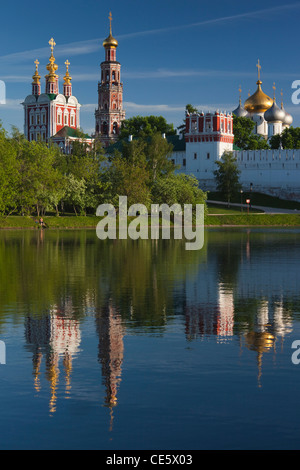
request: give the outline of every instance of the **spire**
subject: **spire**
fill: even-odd
[[[258,70],[258,79],[257,84],[260,85],[262,84],[261,79],[260,73],[261,69],[261,67],[259,59],[258,60],[258,64],[257,62],[256,66]]]
[[[56,73],[58,66],[55,62],[55,58],[53,53],[54,51],[54,47],[57,45],[52,37],[49,42],[49,44],[51,48],[51,53],[47,67],[46,67],[49,72],[49,74],[45,77],[46,79],[46,93],[51,94],[58,94],[58,76]]]
[[[34,63],[35,63],[35,68],[36,66],[35,72],[32,78],[33,78],[32,87],[32,94],[36,96],[39,96],[41,93],[41,86],[40,81],[41,77],[39,74],[38,68],[39,62],[37,59]]]
[[[242,104],[241,95],[242,92],[241,85],[239,87],[239,105],[241,105]]]
[[[275,81],[273,84],[273,87],[272,87],[274,91],[274,95],[273,100],[275,104],[276,100],[276,90]]]
[[[112,21],[113,17],[112,19],[112,14],[111,11],[109,15],[110,25],[110,34],[112,37]]]
[[[63,93],[65,97],[69,97],[72,96],[72,86],[71,82],[72,78],[70,75],[69,70],[70,63],[68,60],[65,62],[66,68],[66,74],[64,77]]]
[[[118,46],[118,42],[112,35],[112,14],[111,11],[109,15],[110,27],[110,33],[108,37],[104,40],[103,45],[105,49],[116,49]]]

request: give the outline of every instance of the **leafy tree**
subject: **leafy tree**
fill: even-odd
[[[151,185],[159,177],[163,175],[167,175],[174,172],[174,166],[171,160],[171,156],[173,148],[172,144],[168,143],[167,139],[163,138],[161,134],[156,133],[146,138],[137,138],[130,142],[123,142],[120,152],[115,152],[115,156],[121,156],[127,160],[146,162],[146,168],[149,178],[149,184]]]
[[[17,151],[9,140],[5,131],[0,122],[0,214],[2,215],[12,212],[17,209],[17,204],[19,180],[19,163],[17,159]]]
[[[249,118],[245,117],[238,117],[233,114],[233,122],[234,144],[244,150],[268,149],[269,146],[266,140],[261,136],[257,135],[253,133],[255,127],[255,123]]]
[[[120,139],[128,138],[131,134],[134,137],[145,137],[150,136],[157,133],[169,135],[175,135],[176,131],[173,126],[173,124],[168,124],[165,118],[161,116],[154,116],[152,115],[143,117],[138,115],[123,121],[119,135]]]
[[[145,153],[146,157],[147,165],[150,175],[150,180],[152,184],[157,178],[174,172],[174,166],[171,160],[171,157],[173,149],[173,145],[171,144],[164,138],[159,134],[153,134],[147,142],[145,149]]]
[[[199,188],[199,183],[196,177],[183,174],[172,174],[167,176],[158,178],[155,182],[152,191],[152,198],[154,203],[159,204],[164,204],[172,205],[176,202],[182,206],[185,204],[191,204],[194,206],[197,204],[205,204],[208,195]]]
[[[189,114],[198,113],[197,107],[196,109],[193,105],[190,104],[187,104],[185,108],[186,112]],[[183,124],[177,127],[178,130],[180,134],[185,134],[186,125],[186,121],[184,118],[183,123]]]
[[[300,127],[294,128],[295,127],[285,128],[281,135],[278,134],[271,137],[270,141],[270,145],[272,149],[279,149],[282,145],[282,148],[287,149],[299,149],[300,147]]]
[[[119,196],[127,196],[128,200],[128,205],[131,206],[132,204],[141,203],[148,207],[151,203],[151,195],[149,187],[149,174],[147,170],[147,166],[146,159],[139,155],[139,158],[132,158],[128,159],[124,158],[120,155],[118,155],[113,158],[111,165],[107,170],[104,180],[109,185],[110,190],[107,194],[107,202],[111,203],[116,207],[118,206]]]
[[[233,156],[233,152],[226,151],[223,155],[221,160],[215,162],[218,168],[214,171],[214,173],[217,185],[217,190],[221,192],[227,199],[228,205],[233,195],[235,195],[241,188],[239,181],[240,171],[237,166],[237,159]]]

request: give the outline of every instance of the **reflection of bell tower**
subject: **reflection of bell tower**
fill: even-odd
[[[124,345],[123,338],[125,333],[120,315],[116,313],[115,308],[109,303],[108,307],[99,314],[96,319],[98,335],[99,335],[99,361],[102,366],[102,371],[103,381],[106,390],[105,405],[111,409],[111,416],[113,420],[112,410],[117,404],[117,397],[118,387],[121,381],[122,366],[124,355]]]
[[[118,41],[112,35],[112,16],[110,12],[110,33],[103,43],[105,50],[105,61],[101,63],[101,81],[98,85],[98,108],[95,113],[96,125],[95,133],[102,143],[106,146],[117,141],[121,123],[125,118],[125,111],[123,111],[123,85],[120,78],[121,64],[116,61],[116,50],[118,46]]]

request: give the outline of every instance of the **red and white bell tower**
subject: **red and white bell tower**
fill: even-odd
[[[125,118],[125,112],[123,109],[123,85],[120,78],[121,64],[116,61],[116,49],[118,46],[118,41],[112,35],[112,16],[110,12],[109,18],[110,22],[110,33],[107,39],[102,43],[105,50],[105,61],[101,63],[101,81],[98,85],[98,108],[95,113],[96,126],[95,131],[96,137],[106,146],[117,141],[120,128],[122,122]]]

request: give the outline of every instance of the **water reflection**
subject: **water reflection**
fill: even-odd
[[[262,385],[261,380],[264,354],[271,352],[276,353],[276,342],[282,343],[293,330],[300,304],[298,291],[300,250],[298,232],[228,231],[212,230],[207,233],[204,249],[199,252],[187,252],[183,241],[130,241],[100,242],[92,231],[58,232],[33,233],[4,232],[0,234],[0,332],[4,331],[7,320],[25,324],[25,348],[32,356],[34,389],[38,395],[41,391],[42,369],[49,384],[49,414],[56,413],[58,398],[70,398],[72,391],[73,362],[82,354],[82,338],[86,317],[94,317],[98,343],[98,361],[101,368],[102,384],[105,390],[103,403],[109,410],[113,423],[113,410],[118,401],[125,352],[124,337],[130,335],[168,334],[168,327],[176,317],[181,320],[178,327],[188,342],[215,340],[220,343],[233,342],[256,353],[258,386]]]
[[[41,381],[40,381],[42,361],[45,360],[46,376],[49,383],[50,393],[49,409],[51,414],[56,412],[57,392],[61,370],[61,365],[64,371],[65,393],[66,399],[70,394],[71,388],[72,360],[77,356],[80,350],[81,337],[80,326],[79,322],[73,318],[73,308],[71,300],[66,300],[59,306],[55,306],[51,307],[49,313],[37,316],[27,315],[25,318],[25,331],[26,347],[32,354],[34,385],[36,392],[41,392]]]

